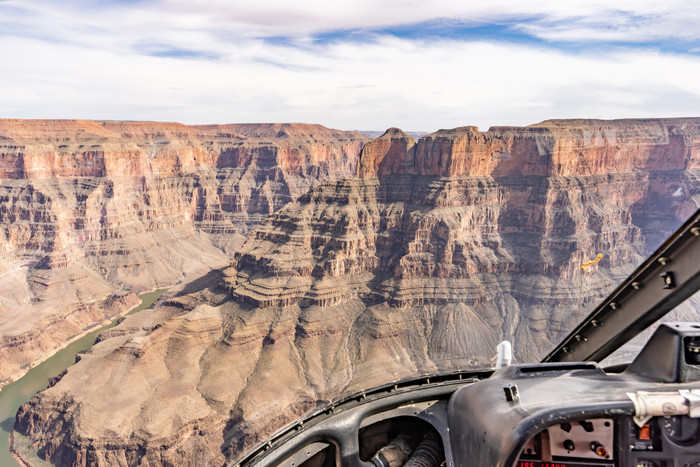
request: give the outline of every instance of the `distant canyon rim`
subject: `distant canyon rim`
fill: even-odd
[[[630,120],[553,120],[526,127],[495,127],[484,133],[472,126],[440,131],[418,139],[392,127],[375,140],[361,134],[299,124],[189,126],[146,122],[0,121],[0,251],[4,257],[0,287],[13,293],[0,297],[1,363],[7,382],[75,335],[133,304],[133,293],[178,283],[156,309],[130,317],[100,336],[98,343],[49,388],[21,407],[15,427],[49,461],[69,465],[165,465],[234,463],[274,432],[327,404],[367,388],[419,375],[488,367],[498,341],[513,340],[518,360],[536,360],[572,328],[580,300],[585,313],[700,205],[700,118]],[[600,253],[604,256],[593,273],[581,277],[580,264]],[[681,318],[695,313],[692,302],[679,312]]]

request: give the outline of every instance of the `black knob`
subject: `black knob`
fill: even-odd
[[[563,442],[563,444],[564,448],[568,451],[572,451],[575,450],[575,443],[570,439],[568,439]]]

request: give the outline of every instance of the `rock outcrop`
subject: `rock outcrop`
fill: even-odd
[[[437,132],[418,141],[394,128],[363,148],[355,178],[324,183],[269,217],[237,251],[231,266],[185,286],[152,313],[133,315],[111,331],[52,387],[40,393],[20,409],[15,428],[29,437],[45,458],[69,465],[167,465],[232,463],[276,431],[334,401],[372,387],[415,376],[489,366],[498,340],[512,339],[518,360],[532,360],[542,356],[601,298],[700,205],[700,118],[638,121],[551,121],[524,128],[495,128],[483,133],[469,127]],[[603,253],[601,262],[582,276],[580,263]]]
[[[324,181],[354,176],[359,151],[368,138],[357,133],[332,130],[318,125],[282,124],[185,126],[177,123],[26,120],[0,120],[0,387],[89,328],[128,309],[129,301],[113,299],[126,293],[137,293],[167,286],[226,264],[251,228],[259,224],[267,215]]]

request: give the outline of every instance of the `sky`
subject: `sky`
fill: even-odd
[[[700,116],[700,0],[556,0],[359,0],[355,1],[305,0],[0,0],[0,118],[64,118],[173,121],[189,124],[262,122],[308,122],[346,130],[383,130],[394,125],[408,131],[429,131],[473,124],[485,130],[491,126],[532,124],[550,118],[634,118]]]

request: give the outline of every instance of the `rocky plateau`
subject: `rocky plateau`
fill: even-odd
[[[394,128],[363,147],[354,178],[339,177],[285,199],[291,201],[253,230],[242,245],[237,239],[231,264],[175,288],[156,309],[127,317],[119,326],[102,334],[98,343],[54,384],[20,408],[15,428],[43,458],[59,465],[233,465],[271,435],[335,401],[373,387],[416,376],[488,367],[500,339],[512,340],[517,360],[534,360],[541,356],[700,205],[700,119],[604,120],[547,121],[523,128],[496,127],[482,133],[472,126],[441,131],[416,139]],[[602,253],[601,262],[582,274],[580,264]],[[241,231],[220,231],[219,247]]]
[[[14,379],[76,337],[138,304],[136,293],[171,286],[227,264],[251,228],[261,223],[268,215],[324,181],[354,176],[360,147],[370,138],[358,133],[333,130],[315,124],[255,124],[188,126],[175,123],[59,120],[0,120],[0,387]]]

